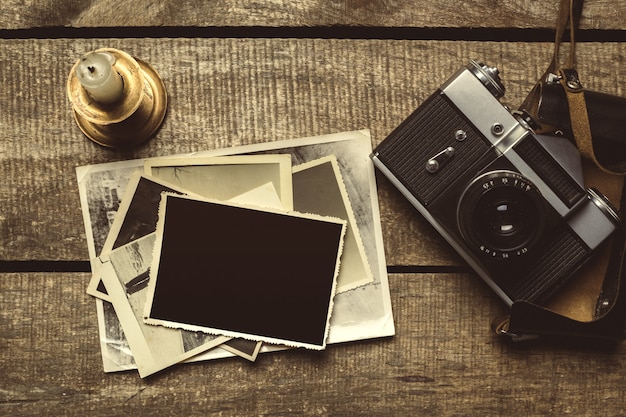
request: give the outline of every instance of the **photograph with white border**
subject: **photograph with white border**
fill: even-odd
[[[322,350],[326,344],[346,226],[345,220],[323,216],[284,211],[163,193],[159,214],[144,317],[146,323],[260,341],[267,343]]]

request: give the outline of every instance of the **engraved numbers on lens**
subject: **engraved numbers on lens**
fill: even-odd
[[[465,190],[459,202],[457,209],[458,226],[463,237],[468,243],[488,258],[504,260],[526,254],[541,235],[544,224],[544,210],[543,199],[538,191],[531,182],[518,173],[511,171],[502,170],[488,172],[474,179]]]

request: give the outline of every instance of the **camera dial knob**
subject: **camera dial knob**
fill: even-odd
[[[468,68],[481,82],[490,92],[494,97],[499,98],[504,97],[505,89],[499,77],[499,70],[495,67],[490,67],[479,61],[471,60],[468,66]]]

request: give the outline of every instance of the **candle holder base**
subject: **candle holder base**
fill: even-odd
[[[106,104],[99,103],[92,98],[82,86],[75,74],[76,63],[68,78],[67,91],[73,107],[75,121],[83,133],[91,140],[103,146],[119,148],[137,145],[147,140],[153,136],[162,124],[167,110],[167,95],[164,83],[154,68],[147,63],[118,50],[110,48],[102,48],[95,52],[107,52],[116,58],[113,68],[122,77],[124,84],[124,89],[122,98],[114,103]]]

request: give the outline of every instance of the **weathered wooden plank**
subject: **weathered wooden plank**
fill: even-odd
[[[598,416],[597,404],[602,403],[602,415],[621,415],[624,401],[624,347],[590,350],[584,347],[545,345],[512,345],[489,333],[489,321],[505,311],[499,301],[473,275],[391,275],[390,282],[397,333],[393,338],[330,346],[323,353],[300,350],[262,355],[255,364],[233,359],[178,366],[144,381],[134,373],[104,374],[101,370],[93,301],[83,293],[88,274],[1,274],[0,283],[0,414],[14,416],[53,415],[63,416],[176,415],[194,416],[213,415],[306,416],[311,415],[396,416],[401,415],[474,416],[499,416],[504,412],[527,416]]]
[[[112,39],[90,40],[60,39],[56,40],[0,40],[0,81],[3,88],[0,94],[0,179],[0,260],[50,259],[55,260],[87,259],[87,254],[74,171],[75,166],[140,157],[159,156],[214,148],[370,128],[374,144],[378,143],[423,100],[470,58],[478,58],[499,67],[507,90],[505,100],[514,108],[520,103],[549,60],[552,48],[550,44],[426,41],[291,39]],[[136,149],[124,152],[105,149],[85,139],[74,122],[65,92],[66,77],[75,59],[85,52],[103,46],[117,47],[148,61],[161,73],[169,92],[170,104],[165,122],[155,139]],[[457,258],[425,222],[384,179],[380,179],[380,196],[383,227],[389,264],[444,265],[458,262]],[[579,60],[582,77],[589,88],[626,96],[626,68],[621,63],[626,53],[626,44],[612,43],[580,44]]]
[[[335,25],[396,27],[529,28],[553,28],[559,1],[547,1],[511,0],[495,2],[488,0],[465,2],[449,0],[435,2],[403,0],[388,1],[350,0],[323,2],[315,0],[299,1],[275,0],[258,2],[221,0],[206,2],[172,0],[155,2],[150,0],[130,1],[103,0],[96,2],[74,2],[67,0],[5,0],[0,7],[0,28],[7,29],[58,26],[86,27],[119,26],[323,26]],[[626,15],[626,1],[595,0],[586,2],[580,27],[599,29],[623,29]]]

